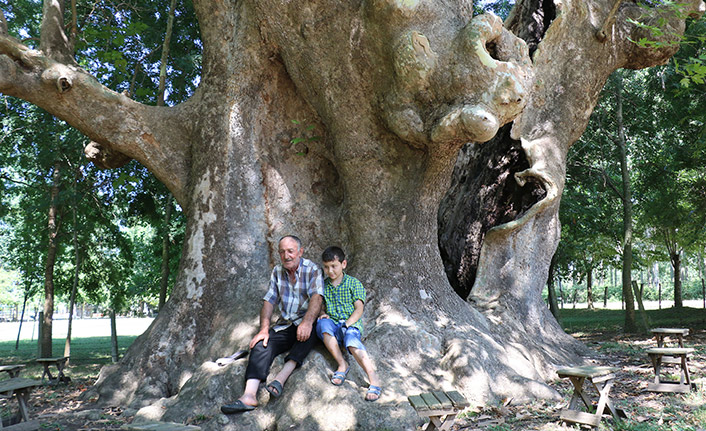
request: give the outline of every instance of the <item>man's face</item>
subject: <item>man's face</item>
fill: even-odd
[[[287,271],[293,271],[297,269],[304,251],[300,248],[295,240],[291,238],[283,238],[279,244],[279,253],[282,265]]]

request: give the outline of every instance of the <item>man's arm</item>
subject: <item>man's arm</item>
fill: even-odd
[[[260,312],[260,329],[258,333],[254,336],[250,343],[251,350],[259,341],[263,340],[263,346],[266,347],[269,339],[269,333],[271,318],[273,313],[274,307],[269,301],[263,301],[263,305]]]
[[[301,342],[306,341],[311,335],[313,324],[320,312],[324,297],[319,294],[315,294],[310,297],[307,311],[300,324],[297,329],[297,340]]]

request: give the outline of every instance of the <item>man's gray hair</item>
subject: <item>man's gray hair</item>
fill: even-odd
[[[300,239],[296,236],[292,235],[286,235],[282,237],[281,237],[278,243],[281,243],[281,241],[287,238],[290,238],[296,242],[298,246],[298,249],[301,249],[302,245],[302,243]]]

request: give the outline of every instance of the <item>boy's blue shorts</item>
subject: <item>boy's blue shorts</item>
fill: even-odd
[[[335,337],[340,347],[351,348],[356,348],[365,351],[366,349],[362,342],[360,330],[354,327],[350,327],[344,332],[343,324],[346,322],[344,321],[337,323],[328,318],[323,318],[318,321],[316,328],[317,334],[322,341],[324,333],[327,333]]]

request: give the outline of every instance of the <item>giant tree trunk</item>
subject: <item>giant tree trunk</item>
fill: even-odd
[[[86,151],[101,166],[112,166],[131,156],[145,165],[170,188],[188,218],[181,268],[170,299],[146,333],[139,337],[119,364],[104,368],[94,390],[104,403],[143,406],[140,416],[177,421],[201,414],[214,417],[205,429],[404,429],[420,423],[404,396],[409,393],[454,387],[478,403],[498,398],[559,397],[545,382],[553,378],[556,367],[580,362],[584,348],[563,332],[542,302],[541,293],[559,236],[558,208],[564,181],[566,153],[584,129],[607,76],[619,67],[641,68],[664,62],[675,48],[640,48],[627,40],[641,38],[644,31],[628,22],[646,13],[631,3],[623,3],[616,17],[608,16],[614,0],[562,1],[559,12],[547,1],[518,1],[506,29],[496,16],[473,17],[470,1],[400,1],[391,0],[308,2],[194,0],[203,38],[203,73],[199,89],[188,102],[175,107],[147,107],[99,86],[81,71],[53,62],[6,37],[0,39],[0,91],[32,101],[73,124],[95,141]],[[346,386],[338,388],[327,382],[332,365],[330,357],[317,350],[292,377],[277,403],[261,396],[262,407],[253,413],[226,418],[216,413],[219,405],[237,397],[243,389],[243,365],[219,368],[210,361],[245,346],[257,329],[257,316],[269,271],[277,259],[276,240],[288,232],[304,238],[306,256],[316,260],[323,247],[335,243],[348,249],[350,273],[361,279],[368,289],[365,341],[386,387],[376,406],[363,402],[364,375],[355,366]],[[666,17],[667,34],[683,32],[683,20]],[[454,241],[465,254],[452,255]],[[660,10],[647,11],[656,24]],[[320,139],[307,139],[308,126]],[[692,0],[694,12],[704,3]],[[35,66],[20,69],[14,61]],[[606,32],[594,36],[606,21]]]

